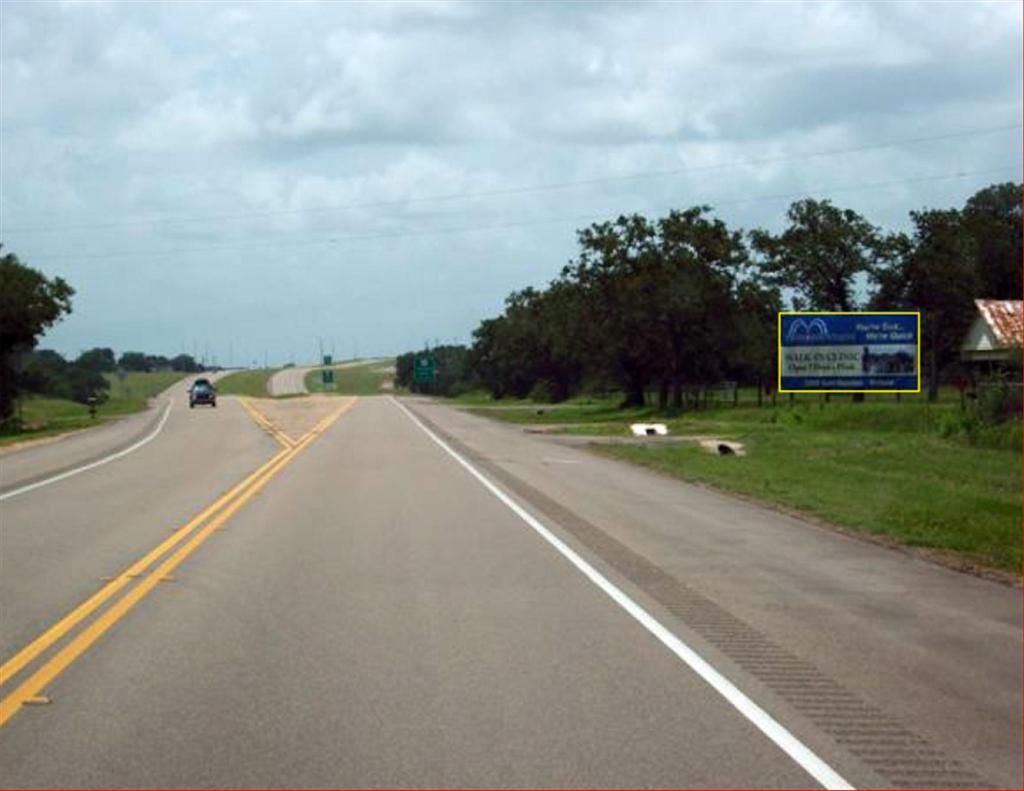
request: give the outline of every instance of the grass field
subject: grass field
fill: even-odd
[[[805,399],[792,407],[720,407],[657,420],[667,423],[673,435],[711,436],[744,442],[747,456],[714,456],[695,444],[594,445],[596,452],[635,463],[687,480],[706,484],[801,512],[852,530],[884,536],[910,546],[930,548],[970,563],[1021,575],[1021,474],[1020,423],[1000,428],[1000,441],[985,447],[942,435],[942,424],[959,413],[958,396],[933,405],[922,399],[857,403]],[[554,407],[519,402],[469,406],[471,412],[510,422],[558,425],[561,432],[585,435],[629,435],[628,423],[655,417],[654,410],[617,410],[616,399],[579,400]]]
[[[148,373],[136,372],[129,372],[123,378],[115,374],[104,374],[110,384],[109,399],[105,407],[115,403],[142,401],[144,406],[145,400],[157,395],[178,381],[203,375],[169,371]]]
[[[96,419],[91,417],[87,406],[68,400],[31,396],[22,399],[20,407],[24,430],[20,432],[0,434],[0,446],[37,438],[49,436],[90,427],[106,419],[141,411],[146,408],[148,400],[188,375],[178,372],[155,372],[151,373],[131,372],[122,379],[115,374],[104,374],[110,383],[109,399],[98,407]]]
[[[219,395],[238,395],[262,398],[269,397],[267,386],[269,379],[278,369],[255,369],[235,372],[227,375],[217,381],[215,386]]]
[[[306,376],[305,383],[310,392],[344,395],[376,395],[393,392],[384,386],[393,379],[394,374],[388,370],[393,364],[394,360],[377,360],[361,365],[346,365],[346,367],[334,367],[334,389],[325,391],[321,376],[322,369],[311,370]]]

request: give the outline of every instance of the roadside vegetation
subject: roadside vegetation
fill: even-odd
[[[239,371],[227,375],[219,379],[215,384],[218,395],[236,395],[260,398],[270,398],[268,387],[270,377],[280,369],[265,368]]]
[[[958,391],[944,388],[937,403],[926,397],[895,399],[872,395],[863,404],[836,398],[826,403],[821,396],[799,396],[793,403],[779,398],[776,407],[752,405],[748,394],[739,407],[723,404],[666,418],[656,416],[654,407],[618,409],[618,397],[578,399],[561,404],[483,402],[479,397],[462,400],[469,411],[503,421],[596,438],[591,450],[692,482],[705,484],[810,516],[841,527],[941,553],[949,561],[1021,575],[1021,432],[1019,420],[975,433],[948,430],[968,419],[970,407],[962,411]],[[629,423],[653,419],[666,423],[672,436],[732,440],[744,444],[745,456],[713,454],[694,442],[643,440],[627,444],[602,444],[602,437],[630,437]]]
[[[965,381],[972,387],[981,383],[984,371],[960,363],[960,344],[977,313],[974,299],[1019,300],[1022,292],[1021,184],[1005,183],[982,188],[959,208],[910,211],[910,233],[885,231],[855,212],[823,200],[801,199],[789,206],[781,232],[732,228],[701,204],[656,218],[635,214],[593,224],[578,231],[578,252],[556,279],[541,287],[528,287],[508,295],[502,314],[479,323],[470,347],[447,346],[399,356],[396,385],[447,397],[482,388],[498,399],[530,397],[538,401],[559,402],[583,394],[618,391],[626,408],[654,404],[663,411],[694,409],[702,406],[707,389],[728,382],[770,393],[777,379],[777,314],[784,309],[828,311],[905,310],[921,311],[921,365],[925,386],[934,400],[942,383]],[[412,361],[417,354],[434,356],[438,374],[433,382],[415,382]]]
[[[360,395],[364,396],[386,394],[392,392],[392,383],[395,375],[392,369],[395,361],[390,359],[369,361],[363,364],[342,363],[332,367],[334,374],[333,388],[322,383],[322,368],[315,369],[307,373],[305,380],[306,388],[312,393],[322,393],[342,395]]]
[[[182,354],[172,358],[138,352],[125,352],[118,358],[112,349],[96,347],[82,352],[75,358],[66,358],[54,350],[34,348],[38,336],[70,311],[74,290],[60,278],[50,280],[20,262],[14,254],[0,256],[0,338],[3,342],[0,372],[0,445],[90,427],[109,418],[144,410],[148,400],[190,372],[203,369],[190,356]]]
[[[133,401],[141,401],[144,407],[147,400],[161,393],[175,383],[184,379],[189,376],[189,372],[183,371],[162,371],[142,372],[138,371],[130,372],[120,371],[112,374],[108,373],[103,375],[109,383],[108,400],[104,406],[108,407],[116,403],[129,403]]]
[[[665,421],[672,434],[735,440],[746,445],[747,456],[713,456],[695,442],[600,443],[598,452],[807,514],[851,530],[874,534],[1019,575],[1021,568],[1021,373],[1019,348],[998,365],[968,366],[960,361],[960,345],[977,313],[974,299],[1021,300],[1021,184],[1004,183],[981,189],[958,208],[910,211],[910,233],[885,231],[854,212],[814,198],[793,202],[779,231],[731,229],[705,205],[671,211],[659,219],[630,214],[579,230],[577,255],[551,283],[510,293],[502,313],[479,323],[471,345],[418,350],[398,357],[397,386],[448,398],[480,415],[572,434],[628,437],[630,421]],[[920,310],[922,393],[902,395],[783,395],[777,393],[777,313],[784,310]],[[432,355],[438,372],[433,382],[415,382],[414,360]]]
[[[147,407],[147,401],[188,375],[184,372],[165,371],[161,372],[138,372],[115,374],[103,374],[109,388],[104,399],[97,403],[95,417],[90,412],[89,405],[72,400],[30,393],[23,395],[15,405],[14,417],[19,421],[19,429],[0,432],[0,446],[64,433],[96,426],[106,420],[141,411]]]

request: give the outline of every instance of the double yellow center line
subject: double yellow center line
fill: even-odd
[[[290,448],[295,446],[298,442],[277,427],[268,419],[252,406],[248,399],[240,397],[239,401],[243,407],[257,424],[273,437],[285,448]]]
[[[161,562],[139,583],[92,622],[0,702],[0,728],[25,705],[38,699],[42,690],[90,647],[161,581],[165,579],[217,529],[271,480],[279,472],[352,406],[353,398],[327,416],[298,440],[289,439],[287,446],[160,544],[118,575],[0,666],[0,688],[8,681],[107,602],[177,547],[176,551]]]

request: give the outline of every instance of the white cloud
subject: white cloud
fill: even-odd
[[[26,259],[67,275],[90,299],[52,338],[71,347],[90,345],[104,333],[103,306],[117,304],[142,346],[165,349],[144,305],[124,307],[117,296],[131,272],[185,296],[204,272],[215,271],[236,296],[220,308],[226,335],[251,325],[247,305],[280,303],[280,311],[294,310],[292,284],[296,270],[331,286],[307,295],[294,331],[326,333],[311,322],[339,316],[336,333],[375,333],[384,352],[436,335],[468,335],[469,295],[482,313],[497,306],[507,290],[550,278],[573,252],[573,222],[486,233],[413,236],[332,246],[269,246],[309,239],[505,223],[537,218],[661,209],[675,205],[720,201],[724,217],[737,225],[773,225],[784,215],[786,200],[735,202],[740,198],[992,167],[1019,159],[1018,131],[851,155],[707,170],[710,165],[812,152],[1015,122],[1021,117],[1021,6],[1013,3],[357,3],[73,4],[0,2],[3,242]],[[898,225],[915,206],[957,203],[979,186],[1014,173],[836,195],[880,224]],[[335,207],[682,168],[699,168],[689,174],[464,200],[416,203],[336,211]],[[63,259],[59,256],[205,247],[211,252],[169,257]],[[347,266],[366,279],[360,301],[345,304]],[[428,270],[437,270],[411,293],[403,285]],[[46,234],[17,232],[18,227],[79,229]],[[188,299],[175,316],[188,323]],[[261,278],[245,277],[246,267],[259,267]]]
[[[183,148],[214,147],[227,143],[238,144],[255,138],[258,132],[257,125],[252,118],[247,97],[235,96],[218,102],[198,93],[188,92],[176,95],[157,106],[133,122],[117,136],[116,142],[130,149],[160,152]]]

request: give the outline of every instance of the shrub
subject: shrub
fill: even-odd
[[[1022,391],[1020,382],[1011,380],[1006,376],[997,376],[980,383],[973,406],[973,410],[981,422],[987,425],[996,425],[1014,418],[1020,419],[1022,404]]]

